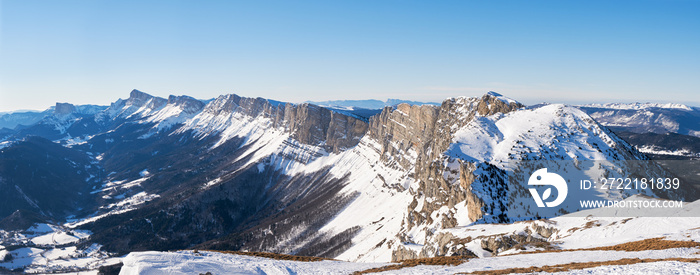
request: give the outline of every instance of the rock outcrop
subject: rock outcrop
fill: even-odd
[[[59,116],[66,115],[77,112],[77,111],[76,107],[72,104],[68,103],[56,103],[54,111],[54,115]]]
[[[492,214],[488,218],[496,221],[503,216],[493,215],[504,211],[505,206],[489,200],[485,201],[484,195],[496,197],[505,195],[505,172],[492,165],[466,160],[452,158],[443,154],[452,142],[452,137],[455,132],[469,123],[477,116],[485,116],[509,112],[525,107],[521,103],[504,99],[501,95],[491,92],[479,98],[453,98],[445,100],[440,107],[429,105],[415,106],[400,104],[394,108],[388,106],[378,115],[370,118],[368,135],[382,145],[381,160],[389,165],[394,164],[404,169],[413,171],[412,175],[418,184],[414,200],[408,207],[403,230],[398,236],[402,240],[411,241],[407,233],[416,227],[435,228],[449,228],[457,225],[457,220],[453,212],[446,212],[436,217],[430,215],[445,206],[451,209],[459,202],[466,202],[469,220],[474,221],[482,219],[486,213]],[[433,236],[431,229],[425,229],[425,240],[417,240],[423,243],[443,244],[435,246],[424,246],[421,251],[416,251],[400,246],[393,252],[393,260],[401,260],[442,255],[446,255],[447,251],[445,244],[452,241],[451,237],[444,235]],[[486,182],[487,187],[480,186],[482,194],[478,195],[472,192],[472,184],[480,176],[479,182]],[[477,169],[481,171],[480,175],[475,174]]]
[[[133,106],[142,107],[153,110],[159,109],[166,105],[168,102],[166,99],[158,97],[153,96],[135,89],[131,91],[130,96],[125,102],[125,105],[129,106]]]
[[[233,94],[221,96],[210,103],[205,107],[204,112],[209,112],[213,115],[217,115],[223,112],[236,112],[254,118],[260,116],[272,120],[274,128],[282,128],[298,141],[304,144],[320,146],[330,152],[339,152],[357,145],[368,129],[368,122],[349,116],[334,112],[328,109],[307,103],[299,104],[283,103],[260,98],[246,98]]]

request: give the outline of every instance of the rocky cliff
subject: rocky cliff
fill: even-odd
[[[54,111],[54,115],[67,115],[73,113],[77,111],[76,107],[72,104],[68,103],[56,103]]]
[[[219,97],[207,105],[203,111],[216,116],[223,112],[232,113],[238,113],[252,118],[261,117],[272,120],[274,128],[282,128],[286,132],[290,133],[293,138],[302,143],[314,146],[321,146],[329,152],[339,152],[356,145],[367,130],[368,126],[367,122],[347,115],[337,113],[325,108],[306,103],[300,104],[283,103],[260,98],[247,98],[232,94]]]
[[[613,169],[603,173],[632,168],[620,160],[647,160],[644,156],[579,110],[568,106],[558,105],[530,108],[495,93],[488,93],[478,98],[453,98],[445,100],[441,106],[413,106],[402,104],[392,108],[385,108],[382,113],[370,119],[369,136],[380,145],[381,161],[384,165],[405,170],[414,183],[409,189],[395,188],[400,192],[410,192],[412,200],[406,207],[400,231],[395,235],[398,241],[390,245],[393,261],[425,257],[465,254],[464,245],[475,240],[460,240],[451,235],[448,229],[475,223],[510,223],[521,219],[509,206],[515,201],[521,202],[519,211],[528,212],[526,219],[539,217],[538,213],[527,205],[531,200],[530,195],[510,178],[520,165],[537,160],[562,160],[566,164],[558,163],[552,165],[566,165],[582,160],[606,160]],[[496,252],[522,243],[541,241],[541,235],[534,234],[478,240],[484,250]],[[646,174],[663,173],[656,168],[644,166]],[[653,196],[678,198],[678,194],[664,194],[656,192]],[[568,210],[560,209],[560,214],[578,210],[573,208]]]
[[[482,199],[471,192],[470,186],[478,176],[473,173],[478,168],[489,171],[492,175],[481,180],[494,183],[491,186],[501,186],[494,191],[503,193],[505,173],[494,166],[482,163],[449,158],[443,155],[451,143],[453,134],[470,122],[477,116],[485,116],[514,111],[525,106],[517,102],[510,101],[495,93],[488,93],[479,98],[453,98],[445,100],[440,107],[431,105],[413,106],[401,104],[394,108],[387,107],[378,115],[370,119],[369,135],[381,145],[383,162],[395,162],[403,168],[412,170],[412,176],[418,183],[413,202],[408,207],[403,231],[398,236],[405,242],[414,242],[405,234],[415,227],[438,223],[440,228],[450,228],[456,225],[455,213],[449,212],[437,217],[440,221],[435,221],[431,214],[442,207],[454,208],[455,204],[466,200],[470,220],[476,221],[482,218],[485,212],[492,213],[496,205],[486,205]],[[394,251],[393,261],[434,255],[435,251],[414,253],[401,247]],[[422,208],[416,208],[419,202]],[[426,238],[432,237],[428,234]]]

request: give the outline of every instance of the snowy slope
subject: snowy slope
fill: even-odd
[[[113,103],[103,112],[97,114],[96,119],[98,121],[107,121],[119,118],[142,118],[153,114],[163,108],[167,104],[167,100],[162,98],[152,96],[137,90],[132,90],[128,99],[124,100],[120,99]]]
[[[381,266],[383,263],[353,263],[337,261],[304,262],[277,260],[248,256],[227,254],[204,251],[196,254],[191,251],[181,251],[177,252],[132,252],[122,260],[124,264],[119,275],[153,274],[200,274],[208,272],[212,274],[348,274],[353,272]]]
[[[589,217],[564,217],[546,221],[528,222],[521,222],[513,224],[483,224],[450,229],[451,232],[465,238],[474,239],[476,243],[493,236],[505,236],[522,233],[536,223],[555,228],[557,233],[549,237],[549,241],[557,245],[557,249],[595,248],[663,236],[670,240],[685,240],[700,241],[700,218],[660,217],[595,220],[596,225],[585,227],[592,221]],[[121,274],[140,274],[145,271],[151,274],[172,274],[203,273],[208,271],[213,273],[256,274],[260,272],[267,274],[349,274],[356,271],[392,264],[379,262],[371,263],[352,263],[343,261],[301,262],[285,261],[209,252],[202,252],[196,255],[189,251],[173,252],[135,252],[128,255],[124,260],[125,265]],[[588,250],[578,251],[556,251],[532,254],[522,252],[539,250],[534,247],[525,247],[525,250],[515,249],[502,252],[497,256],[485,253],[456,266],[422,265],[394,270],[378,274],[452,274],[460,272],[467,272],[548,266],[575,263],[585,263],[611,261],[626,259],[658,259],[681,258],[698,259],[699,247],[633,251]],[[612,264],[580,270],[573,270],[562,274],[588,274],[588,272],[626,272],[637,273],[658,272],[665,273],[688,272],[692,274],[700,270],[700,264],[674,261],[661,261],[653,263],[639,263],[628,265],[616,265]],[[700,201],[691,204],[688,211],[697,211]],[[467,246],[481,246],[481,244],[468,243]]]
[[[460,185],[460,177],[455,171],[462,169],[459,163],[470,162],[476,164],[475,179],[469,190],[487,205],[491,202],[505,204],[504,198],[494,197],[490,192],[494,175],[485,163],[509,173],[524,163],[542,158],[560,160],[556,165],[569,173],[562,176],[573,178],[598,178],[604,175],[621,175],[625,173],[628,163],[620,160],[644,158],[628,145],[601,127],[587,115],[576,108],[562,105],[549,105],[538,108],[517,110],[506,114],[499,113],[487,116],[476,115],[471,122],[453,132],[452,142],[438,160],[444,164],[443,177],[452,185]],[[382,160],[379,154],[362,153],[373,163],[371,171],[359,166],[339,166],[343,161],[335,163],[335,171],[358,171],[367,179],[357,178],[350,172],[351,182],[345,189],[357,191],[360,196],[323,229],[330,230],[338,225],[342,228],[348,228],[348,220],[364,221],[372,217],[372,223],[358,222],[363,228],[353,240],[354,245],[338,258],[353,261],[367,261],[386,260],[389,256],[388,251],[392,251],[392,257],[403,254],[426,257],[433,255],[448,255],[458,249],[457,244],[448,245],[448,250],[440,252],[442,244],[437,244],[441,240],[467,237],[449,232],[452,236],[440,236],[441,230],[446,227],[467,225],[475,221],[466,216],[471,203],[467,200],[454,201],[454,207],[442,203],[434,204],[439,198],[424,195],[423,183],[410,175],[419,172],[413,167],[402,168],[391,161]],[[618,200],[639,192],[654,196],[649,190],[631,191],[606,191],[599,189],[591,192],[576,192],[572,190],[570,196],[581,199]],[[529,194],[514,194],[510,204],[520,205],[517,210],[527,212],[535,207]],[[576,160],[592,160],[608,169],[600,169],[596,166],[580,169],[575,168]],[[375,144],[370,138],[348,152],[369,152],[368,145]],[[576,200],[562,207],[563,211],[572,212],[581,209]],[[474,108],[463,104],[464,115],[459,117],[469,117],[468,112]],[[475,107],[478,102],[471,99],[460,100]],[[401,224],[391,222],[399,215],[403,216]],[[413,225],[416,215],[425,217]],[[386,150],[377,146],[375,150],[379,153]],[[392,167],[395,172],[388,172],[384,167]],[[374,230],[389,230],[381,235]],[[367,211],[367,206],[381,211]],[[454,219],[454,225],[447,225],[450,219]],[[390,188],[397,184],[402,188]],[[511,206],[508,211],[516,210]],[[376,184],[368,186],[367,182]]]
[[[306,168],[322,167],[333,164],[331,171],[337,177],[342,177],[349,173],[349,183],[342,192],[355,195],[355,199],[350,203],[327,224],[319,232],[339,233],[358,225],[361,229],[353,239],[354,245],[336,258],[343,260],[371,262],[391,261],[391,247],[387,241],[395,240],[395,236],[401,229],[406,207],[410,204],[413,198],[408,189],[415,184],[415,180],[409,177],[410,169],[402,169],[393,162],[381,162],[380,157],[380,149],[378,144],[366,136],[358,146],[341,154],[322,158],[310,163]]]
[[[340,261],[300,262],[276,260],[247,256],[224,254],[213,252],[202,252],[198,256],[189,251],[179,252],[135,252],[127,255],[120,275],[141,274],[194,274],[210,272],[214,274],[350,274],[354,272],[389,265],[391,263],[353,263]],[[668,250],[643,252],[601,251],[568,252],[505,256],[470,260],[458,266],[437,266],[423,265],[384,272],[375,274],[453,274],[459,272],[467,272],[497,270],[511,268],[524,268],[536,266],[607,261],[623,259],[660,259],[677,257],[682,258],[692,258],[691,254],[700,251],[696,249],[670,249]],[[608,272],[614,272],[622,274],[658,273],[675,274],[697,274],[700,270],[700,264],[674,261],[662,261],[654,263],[643,263],[631,265],[610,265],[580,270],[574,270],[560,274],[584,274]]]
[[[432,222],[407,227],[407,221],[414,211],[421,212],[435,199],[421,194],[420,183],[415,174],[418,153],[412,149],[402,151],[401,156],[386,155],[387,150],[376,140],[366,135],[357,146],[341,153],[325,153],[320,156],[311,156],[303,162],[288,162],[284,165],[275,164],[274,169],[291,176],[313,173],[324,167],[332,166],[330,172],[337,178],[347,178],[349,183],[341,192],[354,197],[335,217],[319,230],[319,234],[338,234],[357,226],[361,228],[352,239],[352,245],[336,258],[344,260],[368,262],[391,261],[396,250],[407,249],[425,256],[435,255],[436,250],[431,250],[443,226],[443,217],[454,217],[460,227],[475,222],[467,217],[467,201],[457,201],[454,207],[443,206],[426,213]],[[511,171],[524,161],[538,158],[596,160],[604,166],[624,170],[626,163],[618,160],[643,158],[625,143],[601,127],[585,113],[574,107],[562,105],[547,105],[538,108],[518,110],[507,114],[498,113],[486,116],[477,116],[463,127],[455,130],[451,143],[441,157],[446,159],[445,167],[453,167],[457,160],[479,163],[485,162],[505,171]],[[198,135],[222,133],[220,143],[234,136],[251,136],[248,140],[257,143],[249,150],[258,152],[250,163],[272,156],[301,154],[302,150],[285,146],[289,138],[271,127],[271,122],[261,118],[254,119],[235,113],[224,116],[201,113],[188,123],[189,129],[197,129]],[[622,199],[636,193],[631,191],[619,192],[613,190],[574,194],[577,198],[594,198],[610,200]],[[580,171],[572,168],[569,176],[596,178],[615,170],[591,167]],[[488,193],[478,191],[487,189],[489,181],[477,181],[472,184],[472,191],[486,201],[503,199],[489,197]],[[464,103],[462,109],[464,119],[479,103],[478,99],[463,98],[456,101]],[[515,203],[524,203],[534,208],[534,201],[528,196],[516,197]],[[573,202],[564,210],[568,212],[578,211],[580,206]],[[459,184],[458,177],[446,172],[443,176],[452,178],[452,184]],[[499,95],[490,95],[508,104],[514,101]],[[405,167],[399,163],[399,159],[412,165]],[[647,189],[642,194],[653,196]],[[266,134],[257,134],[257,127]],[[477,169],[476,174],[488,171]],[[412,206],[415,199],[419,204]]]

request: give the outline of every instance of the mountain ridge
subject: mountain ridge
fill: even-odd
[[[126,100],[119,99],[99,113],[67,119],[62,134],[47,132],[63,149],[86,155],[94,170],[90,190],[83,193],[87,208],[73,211],[74,217],[63,226],[94,232],[89,241],[102,245],[104,250],[121,253],[137,250],[166,250],[187,248],[249,250],[327,257],[359,262],[400,260],[478,252],[482,240],[472,240],[466,245],[455,230],[473,224],[511,222],[555,216],[581,210],[573,204],[564,204],[558,213],[539,212],[520,181],[511,182],[520,164],[540,160],[560,161],[560,166],[571,171],[571,175],[617,175],[634,169],[625,160],[648,161],[647,157],[577,107],[558,104],[529,107],[492,91],[479,97],[446,98],[439,106],[400,104],[383,108],[377,115],[364,119],[308,103],[295,104],[228,94],[206,102],[186,96],[155,97],[134,89]],[[615,200],[641,194],[658,197],[691,198],[698,194],[683,190],[676,192],[613,191],[576,195]],[[539,238],[533,233],[525,239],[492,240],[483,247],[509,247]],[[648,166],[644,173],[651,176],[663,174],[659,167]],[[597,160],[602,166],[582,165],[582,173],[577,165],[587,160]],[[512,210],[511,203],[521,203],[521,212]],[[15,146],[10,144],[0,150],[6,152]]]

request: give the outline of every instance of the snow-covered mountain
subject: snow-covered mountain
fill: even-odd
[[[480,97],[447,98],[440,106],[401,104],[385,107],[377,114],[368,118],[307,103],[294,104],[227,94],[207,102],[185,96],[155,97],[134,89],[129,97],[93,114],[76,116],[73,105],[57,105],[55,118],[35,124],[54,131],[19,132],[0,149],[2,157],[19,145],[37,147],[22,135],[32,133],[57,142],[86,163],[57,158],[52,166],[84,180],[83,189],[72,188],[83,201],[82,208],[66,208],[64,215],[49,215],[68,230],[86,230],[91,236],[82,245],[98,244],[102,252],[126,253],[136,250],[208,249],[261,251],[325,257],[357,262],[384,262],[437,256],[498,254],[504,249],[493,249],[505,243],[511,247],[541,240],[534,226],[523,238],[511,237],[506,241],[493,240],[486,248],[451,229],[553,217],[586,209],[572,199],[549,211],[538,208],[527,188],[527,176],[544,166],[569,180],[570,198],[618,201],[639,195],[689,201],[698,198],[697,191],[685,185],[673,190],[608,190],[599,187],[589,190],[574,190],[579,180],[606,177],[668,177],[667,172],[577,107],[557,104],[529,107],[492,91]],[[48,198],[27,194],[26,198],[40,207],[16,204],[0,209],[10,214],[17,209],[36,212]],[[39,167],[45,161],[38,156],[25,161],[28,167]],[[1,174],[0,185],[14,173],[9,165]]]
[[[579,106],[580,109],[587,113],[597,121],[612,130],[642,151],[657,159],[696,158],[700,155],[700,120],[700,108],[688,106],[683,104],[634,103],[630,104],[611,103],[609,104],[592,104]]]
[[[100,112],[107,107],[96,105],[77,105],[77,106],[67,103],[57,103],[56,105],[51,107],[44,111],[23,111],[0,113],[0,128],[14,129],[17,127],[29,127],[45,119],[55,117],[60,117],[65,118],[68,114],[85,115],[93,115]]]
[[[14,112],[0,113],[0,128],[4,128],[13,129],[19,125],[31,125],[39,121],[44,117],[50,114],[52,112],[48,110],[43,112],[37,111],[20,111]]]
[[[700,108],[692,107],[682,104],[634,103],[630,104],[614,103],[608,104],[597,104],[581,105],[579,107],[604,126],[619,130],[623,130],[636,133],[645,133],[650,132],[659,134],[672,133],[700,137]]]
[[[83,130],[90,127],[92,131],[97,131],[97,127],[92,126],[90,119],[84,120],[84,118],[90,118],[106,109],[106,106],[90,105],[80,105],[76,106],[69,103],[56,103],[56,105],[43,112],[34,112],[12,113],[0,116],[0,120],[6,122],[5,127],[11,128],[0,134],[0,141],[11,140],[16,140],[31,135],[45,137],[54,140],[76,136],[83,136],[87,134]]]

